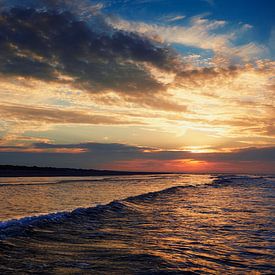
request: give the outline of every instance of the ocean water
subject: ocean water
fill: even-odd
[[[72,178],[0,178],[0,274],[28,274],[32,273],[61,274],[275,274],[275,176],[231,175],[148,175],[146,176],[123,176]]]

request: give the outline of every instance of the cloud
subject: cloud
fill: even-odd
[[[37,143],[33,144],[32,148],[37,149],[83,149],[85,153],[93,155],[101,156],[105,156],[107,161],[110,157],[112,159],[116,159],[120,160],[137,158],[152,159],[158,159],[165,160],[177,158],[183,158],[189,154],[189,152],[181,151],[164,151],[154,148],[138,146],[134,146],[125,144],[113,143],[105,144],[107,143],[94,143],[90,143],[72,144],[57,144],[41,143]]]
[[[47,9],[22,8],[18,7],[2,11],[0,19],[0,51],[1,55],[0,62],[0,73],[4,75],[35,78],[47,81],[65,82],[64,77],[75,87],[94,93],[104,92],[112,90],[130,97],[139,97],[139,94],[152,94],[167,89],[164,85],[159,81],[146,69],[145,64],[164,70],[172,70],[174,53],[166,47],[136,33],[117,30],[106,23],[102,15],[92,15],[89,21],[85,21],[70,11],[59,9]]]
[[[206,166],[213,164],[217,167],[222,166],[234,167],[238,169],[248,169],[258,163],[266,163],[270,173],[274,167],[275,157],[275,147],[261,148],[253,148],[237,149],[230,152],[223,153],[219,152],[213,153],[193,153],[189,151],[175,150],[161,150],[156,148],[132,146],[124,144],[112,143],[108,144],[102,143],[59,144],[40,143],[36,143],[29,147],[3,146],[0,147],[0,164],[10,163],[12,164],[41,165],[46,166],[53,165],[61,167],[67,166],[69,167],[104,168],[124,167],[130,169],[133,162],[139,167],[142,162],[154,165],[158,164],[159,171],[165,166],[167,170],[176,168],[171,164],[177,165],[177,169],[180,168],[182,172],[186,167],[201,170]],[[152,166],[148,167],[140,166],[147,170]],[[20,160],[21,155],[25,157]],[[262,172],[256,170],[253,172]],[[170,163],[167,167],[166,163]]]
[[[215,91],[219,91],[212,95],[217,99],[222,95],[222,91],[228,93],[229,90],[233,91],[237,89],[239,94],[231,94],[237,100],[239,95],[243,95],[251,93],[251,101],[254,97],[254,90],[261,90],[261,92],[268,91],[272,92],[272,76],[274,73],[274,62],[269,60],[259,60],[253,66],[250,62],[244,65],[234,65],[226,67],[200,67],[183,70],[178,71],[174,82],[181,87],[185,87],[189,89],[196,89],[200,88],[203,95],[203,90],[208,89],[209,91],[209,96]],[[271,98],[272,94],[270,94]]]
[[[30,1],[22,1],[31,5],[27,9],[22,3],[14,1],[19,5],[15,9],[11,3],[1,11],[0,20],[0,73],[3,78],[13,78],[12,82],[22,78],[28,81],[39,80],[46,82],[50,85],[54,83],[68,86],[91,95],[90,99],[99,101],[110,93],[116,93],[120,102],[130,103],[139,106],[178,112],[186,111],[186,106],[170,99],[167,92],[168,84],[163,81],[163,75],[175,72],[180,61],[177,54],[170,48],[147,37],[130,31],[118,30],[109,24],[100,12],[100,5],[92,5],[88,10],[89,2],[54,1],[44,1],[37,3]],[[75,4],[79,8],[74,8]]]
[[[235,39],[246,30],[251,28],[247,25],[238,25],[238,30],[228,31],[230,24],[226,21],[205,19],[199,16],[183,20],[184,25],[177,25],[177,13],[168,26],[127,21],[104,14],[104,5],[108,5],[107,0],[103,4],[92,4],[88,1],[48,1],[18,0],[16,1],[1,1],[0,16],[0,81],[1,135],[12,144],[26,143],[20,135],[42,136],[51,141],[60,142],[64,141],[64,125],[68,125],[73,136],[72,124],[80,129],[84,123],[89,129],[74,142],[97,140],[92,125],[97,125],[98,132],[105,132],[107,127],[100,126],[113,124],[117,126],[108,136],[110,141],[123,142],[142,145],[149,144],[147,133],[151,131],[150,144],[161,146],[169,143],[170,148],[187,148],[183,146],[211,146],[218,150],[226,150],[235,146],[227,143],[233,140],[240,146],[269,146],[274,143],[271,139],[274,134],[274,62],[267,60],[250,61],[255,58],[259,58],[265,48],[252,42],[242,45],[234,45]],[[184,57],[173,51],[170,44],[174,43],[198,49],[200,54],[190,54]],[[144,124],[146,132],[137,127],[126,134],[117,125]],[[202,53],[210,51],[214,53],[214,58],[205,58]],[[200,139],[199,145],[193,135],[185,135],[191,131],[197,132],[196,138]],[[133,1],[126,1],[130,5],[134,5]],[[270,45],[274,35],[270,34]],[[154,156],[161,156],[154,151]],[[62,136],[63,141],[57,140]]]
[[[205,50],[212,50],[216,58],[216,64],[221,57],[222,61],[217,65],[224,65],[230,63],[239,63],[243,61],[246,62],[255,59],[256,55],[258,59],[262,55],[268,51],[263,45],[258,45],[252,42],[238,46],[234,45],[234,40],[238,35],[238,31],[225,32],[224,28],[225,28],[228,22],[221,20],[210,20],[199,16],[191,17],[189,24],[185,26],[180,25],[170,26],[166,26],[154,24],[149,24],[141,22],[133,22],[124,20],[120,18],[107,18],[108,21],[115,27],[120,30],[130,31],[142,34],[158,41],[180,44],[191,47],[194,47]],[[241,29],[242,32],[248,29],[245,23]]]
[[[186,17],[183,15],[179,15],[175,16],[167,16],[163,19],[169,22],[173,22],[184,19]]]
[[[25,8],[27,7],[42,10],[46,8],[49,9],[67,10],[72,11],[82,18],[86,17],[86,18],[92,15],[96,14],[101,11],[104,6],[101,2],[93,3],[88,0],[41,0],[37,1],[29,0],[0,0],[1,5],[0,10],[8,10],[14,7]]]
[[[233,162],[246,162],[265,161],[269,162],[267,161],[275,162],[275,147],[271,147],[261,148],[249,147],[251,148],[237,149],[231,152],[223,153],[205,153],[197,154],[196,157],[197,160],[204,160],[217,162],[221,161],[226,162],[226,161]]]
[[[7,121],[24,122],[28,122],[33,123],[33,121],[41,123],[52,124],[101,124],[114,125],[135,124],[139,125],[144,123],[137,121],[127,121],[127,119],[120,118],[109,115],[102,115],[83,110],[76,111],[45,107],[35,107],[24,105],[1,105],[1,111],[0,118]]]

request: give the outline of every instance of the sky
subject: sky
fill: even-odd
[[[0,164],[142,171],[258,173],[275,173],[275,28],[274,22],[275,0],[120,0],[113,1],[109,0],[96,1],[88,0],[0,0]]]

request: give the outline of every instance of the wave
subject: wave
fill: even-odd
[[[268,175],[244,175],[224,174],[219,174],[221,175],[216,175],[216,178],[213,179],[213,186],[216,186],[220,184],[240,184],[255,183],[255,182],[262,183],[266,183],[267,181],[269,182],[273,178]]]
[[[97,205],[92,207],[84,208],[77,208],[72,211],[65,211],[26,217],[4,221],[0,223],[0,239],[4,239],[8,237],[23,234],[29,229],[40,226],[45,224],[54,223],[59,223],[66,220],[70,220],[80,216],[86,215],[95,214],[95,215],[104,210],[121,211],[122,209],[126,209],[129,211],[133,210],[137,211],[141,210],[140,207],[132,203],[136,200],[142,200],[146,201],[150,200],[155,197],[164,193],[170,193],[175,192],[182,188],[193,188],[197,186],[191,185],[186,186],[177,186],[168,188],[160,191],[152,192],[147,193],[136,196],[132,196],[120,201],[115,200],[107,204],[103,205]]]
[[[251,179],[256,180],[261,183],[269,179],[268,177],[257,176],[253,176],[227,175],[219,175],[210,183],[199,184],[194,185],[176,186],[165,189],[160,191],[152,192],[147,193],[136,196],[132,196],[122,200],[117,201],[117,200],[105,205],[97,205],[92,207],[84,208],[78,208],[72,211],[65,211],[34,216],[26,217],[0,222],[0,239],[20,234],[24,234],[24,232],[30,228],[50,223],[58,223],[67,220],[73,219],[80,216],[90,215],[91,213],[95,214],[95,215],[101,211],[111,209],[112,211],[116,211],[124,209],[137,211],[141,210],[140,207],[133,203],[137,201],[141,200],[145,202],[149,201],[158,196],[164,193],[166,194],[170,194],[178,192],[178,190],[186,188],[206,188],[210,186],[216,188],[221,187],[228,184],[238,184],[251,181]]]
[[[58,223],[63,221],[63,220],[71,218],[75,216],[75,215],[82,214],[89,212],[90,209],[95,209],[98,207],[102,207],[100,206],[94,206],[96,207],[86,208],[78,208],[70,212],[71,211],[65,211],[46,214],[35,216],[26,217],[18,219],[14,219],[2,222],[0,222],[0,239],[4,239],[8,237],[20,234],[24,234],[25,231],[29,228],[41,225],[47,223]]]

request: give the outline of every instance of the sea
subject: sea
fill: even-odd
[[[34,177],[0,178],[0,274],[275,274],[275,175],[193,174],[158,174],[154,175],[83,177]]]

